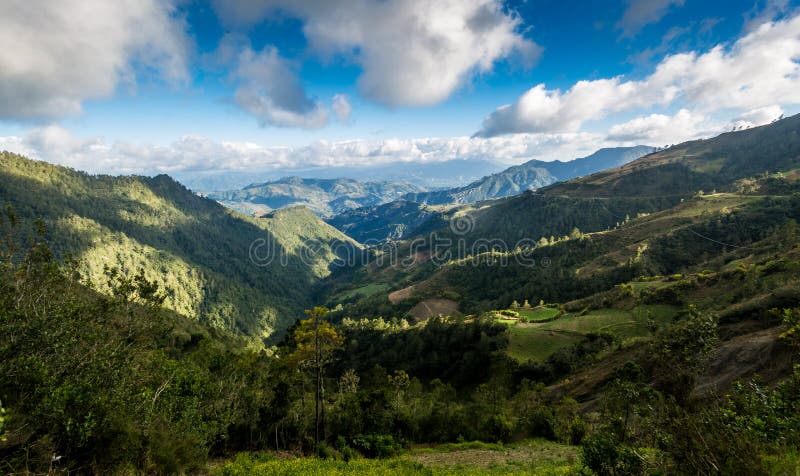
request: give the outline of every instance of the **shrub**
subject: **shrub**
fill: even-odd
[[[604,430],[592,435],[584,440],[581,449],[581,458],[583,465],[599,476],[641,474],[644,461],[637,455],[633,449],[619,442],[612,432]]]
[[[391,435],[370,434],[368,435],[360,435],[353,438],[352,441],[353,446],[361,452],[365,456],[373,458],[387,458],[398,455],[402,449],[402,445]]]
[[[545,438],[551,440],[556,440],[556,435],[555,429],[556,423],[555,416],[551,408],[547,406],[539,406],[528,415],[527,420],[527,425],[530,436]]]

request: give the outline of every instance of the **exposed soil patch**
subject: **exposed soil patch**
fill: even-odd
[[[442,466],[464,466],[484,468],[499,465],[515,465],[521,468],[534,469],[539,465],[547,467],[555,462],[577,462],[577,449],[573,447],[535,444],[503,449],[504,450],[473,449],[443,452],[419,453],[408,455],[407,458],[423,465],[431,467]]]
[[[420,321],[431,317],[435,317],[440,315],[445,316],[451,316],[458,312],[458,303],[452,300],[440,298],[432,298],[420,302],[409,311],[409,315]]]
[[[412,285],[407,287],[393,292],[388,295],[388,298],[392,304],[396,304],[402,301],[410,298],[414,289],[414,285]]]
[[[706,371],[698,380],[698,385],[695,390],[696,395],[703,396],[715,393],[723,393],[736,379],[753,377],[757,373],[764,383],[773,383],[783,378],[791,372],[791,352],[789,347],[778,338],[783,330],[782,326],[738,336],[723,342],[713,353]]]

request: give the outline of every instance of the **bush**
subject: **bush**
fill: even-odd
[[[360,435],[353,438],[352,441],[353,446],[361,452],[365,456],[372,458],[387,458],[398,455],[402,449],[402,445],[391,435],[368,434],[370,435]]]
[[[631,448],[619,442],[613,433],[606,431],[599,431],[584,440],[581,450],[581,457],[583,465],[599,476],[623,475],[638,474],[642,473],[644,462]]]
[[[483,430],[484,438],[490,439],[492,441],[508,441],[510,438],[513,431],[513,425],[507,417],[503,415],[494,415],[485,422]]]
[[[588,426],[585,420],[579,416],[576,415],[573,420],[569,427],[569,439],[568,443],[572,445],[581,445],[588,431]]]
[[[540,437],[552,440],[556,440],[556,434],[555,429],[556,423],[555,416],[551,408],[547,406],[540,406],[528,415],[527,420],[528,433],[534,437]]]
[[[336,445],[336,449],[340,452],[341,456],[344,461],[349,461],[357,457],[357,453],[353,448],[348,445],[346,439],[341,435],[337,437]]]

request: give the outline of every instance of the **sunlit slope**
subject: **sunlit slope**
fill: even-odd
[[[343,250],[354,245],[351,240],[306,209],[298,208],[280,211],[262,219],[249,218],[226,209],[214,201],[197,196],[167,176],[147,177],[94,176],[3,152],[0,156],[0,202],[13,207],[23,220],[43,219],[48,228],[48,238],[59,256],[71,256],[79,260],[82,273],[101,290],[105,287],[104,266],[118,266],[130,274],[142,267],[148,277],[161,283],[170,292],[164,305],[183,314],[253,336],[266,336],[289,325],[312,303],[310,290],[318,279],[327,275],[334,256],[333,246]],[[265,259],[263,246],[251,260],[253,243],[267,243],[272,257]],[[303,245],[310,245],[312,252],[302,250]]]
[[[671,195],[717,190],[735,191],[739,180],[767,173],[785,172],[797,168],[800,163],[800,114],[770,124],[746,130],[727,133],[710,139],[686,142],[646,156],[620,167],[545,188],[541,191],[547,195],[557,195],[601,197]]]

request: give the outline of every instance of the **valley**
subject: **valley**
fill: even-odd
[[[0,476],[577,476],[800,476],[800,0],[618,0],[614,1],[426,0],[2,0],[0,14]]]
[[[702,458],[774,468],[791,467],[798,459],[773,435],[796,439],[796,330],[800,287],[800,184],[798,173],[800,115],[765,126],[659,150],[618,167],[506,197],[463,204],[432,205],[403,200],[346,211],[327,223],[306,207],[290,207],[248,217],[192,192],[170,178],[94,176],[7,153],[2,154],[3,245],[1,378],[8,421],[0,454],[10,464],[46,465],[51,451],[66,455],[65,469],[87,465],[99,472],[139,463],[144,472],[207,471],[217,474],[400,472],[405,474],[568,473],[613,461],[628,471],[696,468],[704,463],[675,441],[715,438]],[[759,395],[768,395],[770,406],[746,406]],[[207,466],[206,457],[224,458]]]

